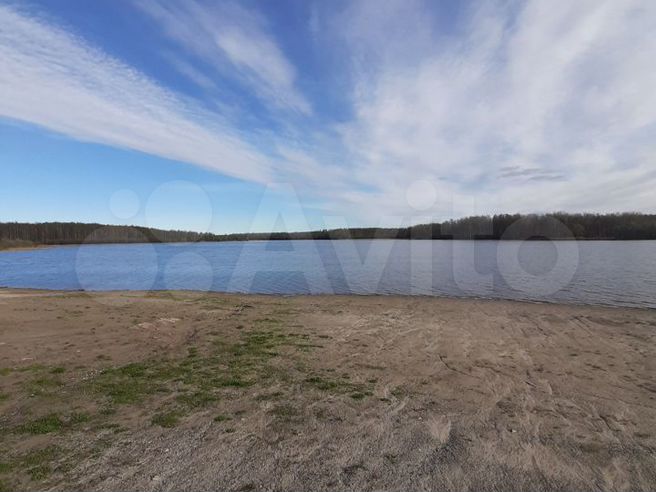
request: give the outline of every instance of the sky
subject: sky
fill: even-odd
[[[174,0],[0,0],[0,221],[81,221],[217,232],[300,230],[342,226],[395,226],[491,213],[656,211],[656,2],[649,0],[530,0],[524,1],[318,0],[234,1]]]

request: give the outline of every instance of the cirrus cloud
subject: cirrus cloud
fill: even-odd
[[[239,178],[259,182],[267,182],[271,177],[270,161],[223,119],[158,84],[131,67],[95,48],[50,22],[9,7],[0,5],[0,58],[2,65],[0,72],[0,116],[37,125],[82,141],[94,142],[143,152],[170,159],[186,162]]]

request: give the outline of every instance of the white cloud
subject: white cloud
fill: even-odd
[[[236,4],[227,2],[216,4],[202,4],[194,0],[168,2],[158,1],[137,1],[137,5],[155,20],[169,37],[194,54],[199,60],[212,67],[223,76],[236,76],[252,90],[260,99],[274,107],[289,109],[308,115],[311,111],[310,104],[295,86],[297,74],[294,67],[285,56],[268,30],[265,20],[255,12],[248,11]]]
[[[208,91],[215,89],[216,85],[214,80],[203,72],[192,65],[183,58],[170,53],[168,53],[163,55],[163,56],[179,73],[183,75],[197,86]]]
[[[117,60],[87,45],[81,40],[50,24],[9,7],[0,5],[0,58],[2,65],[0,72],[0,116],[35,124],[79,140],[94,142],[135,150],[197,165],[239,178],[262,182],[267,181],[270,175],[269,162],[217,116],[198,108]]]
[[[557,210],[653,210],[656,200],[649,192],[656,184],[654,152],[656,143],[656,71],[653,67],[656,51],[656,3],[641,1],[595,1],[563,2],[531,1],[510,7],[486,4],[470,10],[458,36],[444,36],[435,26],[439,24],[428,5],[417,2],[407,11],[399,8],[400,2],[389,0],[385,2],[356,2],[347,15],[342,34],[353,61],[366,60],[364,72],[356,62],[353,100],[355,119],[343,128],[344,138],[356,163],[353,170],[359,181],[375,188],[368,196],[403,214],[410,211],[400,192],[417,179],[429,176],[442,196],[470,195],[478,205],[477,212]],[[502,172],[510,168],[520,170],[511,179]],[[443,202],[433,209],[439,216]]]

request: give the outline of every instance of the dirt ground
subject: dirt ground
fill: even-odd
[[[0,289],[0,490],[499,490],[656,490],[656,311],[419,297],[311,296],[287,297],[191,293],[121,293],[46,292]]]

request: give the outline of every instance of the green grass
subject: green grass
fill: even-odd
[[[269,413],[280,419],[284,421],[292,421],[300,417],[301,413],[297,408],[290,404],[282,404],[274,406]]]
[[[124,405],[141,404],[159,394],[171,395],[162,398],[158,410],[145,419],[155,426],[170,428],[177,426],[186,415],[203,408],[213,408],[220,400],[233,398],[236,391],[257,385],[258,400],[276,400],[284,397],[284,391],[272,391],[271,387],[281,382],[298,383],[296,368],[286,371],[273,361],[282,354],[294,355],[313,348],[307,334],[289,333],[281,319],[265,317],[255,321],[253,327],[231,332],[229,339],[216,334],[208,345],[189,347],[186,356],[174,359],[155,358],[139,362],[105,368],[87,380],[79,381],[74,385],[60,376],[66,372],[66,368],[35,365],[19,369],[26,374],[21,384],[33,395],[43,397],[55,403],[69,399],[80,402],[80,398],[91,399],[70,414],[52,413],[27,419],[13,428],[12,432],[35,435],[62,434],[81,429],[88,422],[95,432],[104,429],[113,430],[120,427],[112,416]],[[56,470],[62,471],[61,465],[57,466],[53,449],[47,449],[0,463],[0,474],[6,474],[8,479],[17,471],[37,482],[43,481]],[[309,385],[346,394],[366,390],[347,381],[316,378]],[[298,419],[302,415],[301,410],[282,401],[272,408],[271,415],[282,421]],[[237,417],[218,413],[212,420],[216,422],[227,422]],[[226,427],[222,430],[227,433],[235,432],[234,428]],[[0,373],[9,374],[13,369],[6,368]],[[82,409],[97,408],[90,413]],[[0,400],[7,397],[0,393]],[[108,360],[102,354],[99,359]]]
[[[282,391],[275,391],[271,393],[266,393],[257,395],[254,399],[257,401],[266,401],[279,399],[285,395]]]
[[[41,435],[58,432],[90,421],[92,416],[85,412],[72,412],[67,418],[63,418],[59,413],[51,413],[27,422],[15,428],[15,431],[26,434]]]
[[[29,378],[21,382],[25,391],[33,395],[50,395],[54,393],[62,387],[65,383],[58,377],[66,370],[62,367],[49,367],[38,364],[35,364],[17,369],[18,373],[32,373]],[[10,368],[5,368],[1,371],[3,375],[7,375],[14,370]]]
[[[111,405],[106,405],[101,408],[99,412],[100,415],[107,416],[116,415],[117,411],[116,407]]]
[[[217,378],[213,380],[213,384],[218,387],[222,387],[227,388],[227,387],[240,388],[244,388],[252,385],[254,381],[250,381],[238,378]]]
[[[106,369],[91,382],[93,391],[115,405],[139,403],[149,396],[161,391],[173,391],[172,386],[181,387],[191,394],[181,393],[177,398],[187,406],[196,407],[204,406],[215,399],[211,394],[213,389],[228,388],[245,388],[267,379],[271,373],[268,366],[269,360],[278,356],[279,350],[284,346],[295,347],[299,340],[299,336],[281,333],[276,330],[256,330],[243,334],[238,341],[229,343],[221,339],[215,339],[210,352],[201,355],[197,348],[191,348],[187,357],[180,360],[154,360]],[[267,319],[267,323],[273,322]]]
[[[402,399],[404,397],[408,394],[408,392],[405,388],[401,387],[396,387],[389,393],[393,396],[398,399]]]
[[[341,387],[340,382],[334,380],[330,380],[316,376],[305,378],[305,382],[312,385],[318,389],[326,391],[335,390]]]
[[[46,479],[52,472],[52,468],[48,465],[40,465],[32,468],[28,471],[28,475],[29,473],[31,479],[35,481],[40,481]]]
[[[286,340],[283,334],[272,331],[254,331],[243,335],[243,341],[229,346],[227,352],[236,358],[247,359],[260,359],[265,360],[278,355],[276,349],[283,345]]]
[[[355,390],[359,388],[359,386],[350,382],[339,379],[330,379],[317,376],[313,376],[305,379],[305,382],[323,391],[343,392],[347,392]]]
[[[91,419],[91,415],[85,412],[74,412],[70,415],[69,420],[72,425],[80,424],[89,422]]]
[[[55,413],[52,413],[26,423],[19,427],[19,432],[37,435],[47,434],[61,430],[64,424],[59,415]]]
[[[152,425],[158,425],[165,428],[170,428],[175,427],[178,423],[181,416],[179,412],[175,411],[170,411],[157,414],[151,420]]]
[[[68,371],[77,374],[72,365],[54,366],[31,365],[21,369],[1,368],[0,374],[7,375],[15,371],[23,373],[19,384],[41,399],[28,400],[52,403],[51,409],[60,408],[60,404],[70,399],[69,411],[41,416],[39,412],[18,422],[9,432],[36,435],[51,435],[46,438],[37,438],[40,442],[66,439],[69,433],[90,429],[95,433],[102,431],[103,439],[113,442],[116,438],[112,432],[126,431],[119,423],[118,416],[123,414],[123,406],[144,404],[141,408],[156,408],[152,413],[142,414],[141,421],[166,429],[179,426],[189,414],[206,408],[220,432],[235,433],[240,413],[220,406],[220,402],[247,395],[245,388],[254,388],[247,394],[259,401],[271,401],[270,415],[280,426],[284,422],[299,422],[306,410],[286,402],[289,388],[280,384],[292,384],[305,390],[311,388],[351,396],[361,393],[363,399],[367,392],[367,387],[336,376],[325,378],[323,371],[318,377],[308,372],[308,358],[301,353],[316,348],[309,335],[292,332],[303,328],[287,325],[281,317],[261,317],[250,324],[244,317],[242,329],[225,331],[219,325],[208,343],[190,347],[178,358],[155,358],[122,365],[104,362],[95,364],[105,368],[86,379],[68,377]],[[61,476],[73,455],[70,449],[64,454],[54,448],[48,448],[10,459],[1,457],[0,475],[10,480],[18,479],[42,482],[54,473]],[[14,482],[6,482],[6,488],[13,490]],[[102,353],[97,360],[112,360]],[[89,451],[92,443],[81,447]],[[9,398],[0,392],[0,400]],[[287,313],[283,310],[273,316]]]
[[[47,394],[51,394],[55,392],[63,386],[63,382],[56,377],[45,375],[30,380],[25,383],[25,390],[31,394],[40,395]]]
[[[111,405],[136,403],[159,391],[168,391],[176,393],[173,406],[170,401],[161,412],[152,418],[152,423],[164,427],[174,427],[180,418],[190,411],[212,405],[220,399],[220,390],[239,389],[265,382],[275,374],[269,363],[284,346],[295,347],[305,336],[283,333],[277,329],[244,332],[237,341],[229,342],[223,339],[215,339],[209,350],[202,351],[194,347],[190,348],[187,357],[179,360],[153,360],[105,370],[93,383],[96,392],[108,400]],[[259,324],[278,324],[277,320],[262,319]]]
[[[305,379],[305,383],[319,390],[339,394],[348,394],[353,400],[361,400],[373,394],[371,388],[373,383],[369,381],[365,384],[352,382],[348,380],[349,375],[344,375],[339,379],[322,377],[315,375]]]
[[[199,304],[201,309],[207,310],[224,309],[227,307],[228,303],[227,299],[215,298],[205,298],[197,300],[197,304]]]
[[[104,394],[113,404],[132,404],[141,402],[145,396],[153,393],[149,387],[140,381],[126,381],[119,379],[114,379],[106,376],[101,376],[98,380],[94,382],[95,390],[100,393]]]
[[[211,393],[204,391],[198,391],[191,393],[184,393],[177,396],[176,399],[179,402],[191,408],[198,408],[207,406],[212,403],[216,402],[219,398],[215,395]]]
[[[21,455],[16,456],[10,461],[0,463],[0,474],[4,475],[22,473],[28,476],[34,481],[42,481],[49,477],[53,471],[54,464],[61,455],[61,449],[55,446],[51,446],[41,449],[33,450]],[[15,487],[10,487],[9,482],[0,482],[0,492],[4,490],[15,490]]]
[[[145,375],[146,371],[148,370],[149,366],[144,363],[130,363],[130,364],[117,368],[116,372],[121,375],[133,377],[139,377]]]
[[[4,401],[9,399],[9,394],[5,393],[0,393],[0,402]]]
[[[157,392],[157,386],[152,370],[155,366],[154,363],[149,364],[143,363],[133,363],[117,368],[111,368],[103,370],[91,383],[92,390],[108,399],[110,403],[114,405],[139,403],[147,396]]]
[[[18,460],[21,466],[26,469],[32,479],[38,481],[45,479],[52,473],[52,462],[54,461],[60,456],[61,452],[60,448],[54,446],[50,446],[46,448],[29,452],[21,456]]]
[[[42,371],[47,368],[46,367],[40,364],[31,364],[31,365],[23,367],[19,369],[18,368],[19,372],[35,372]]]

